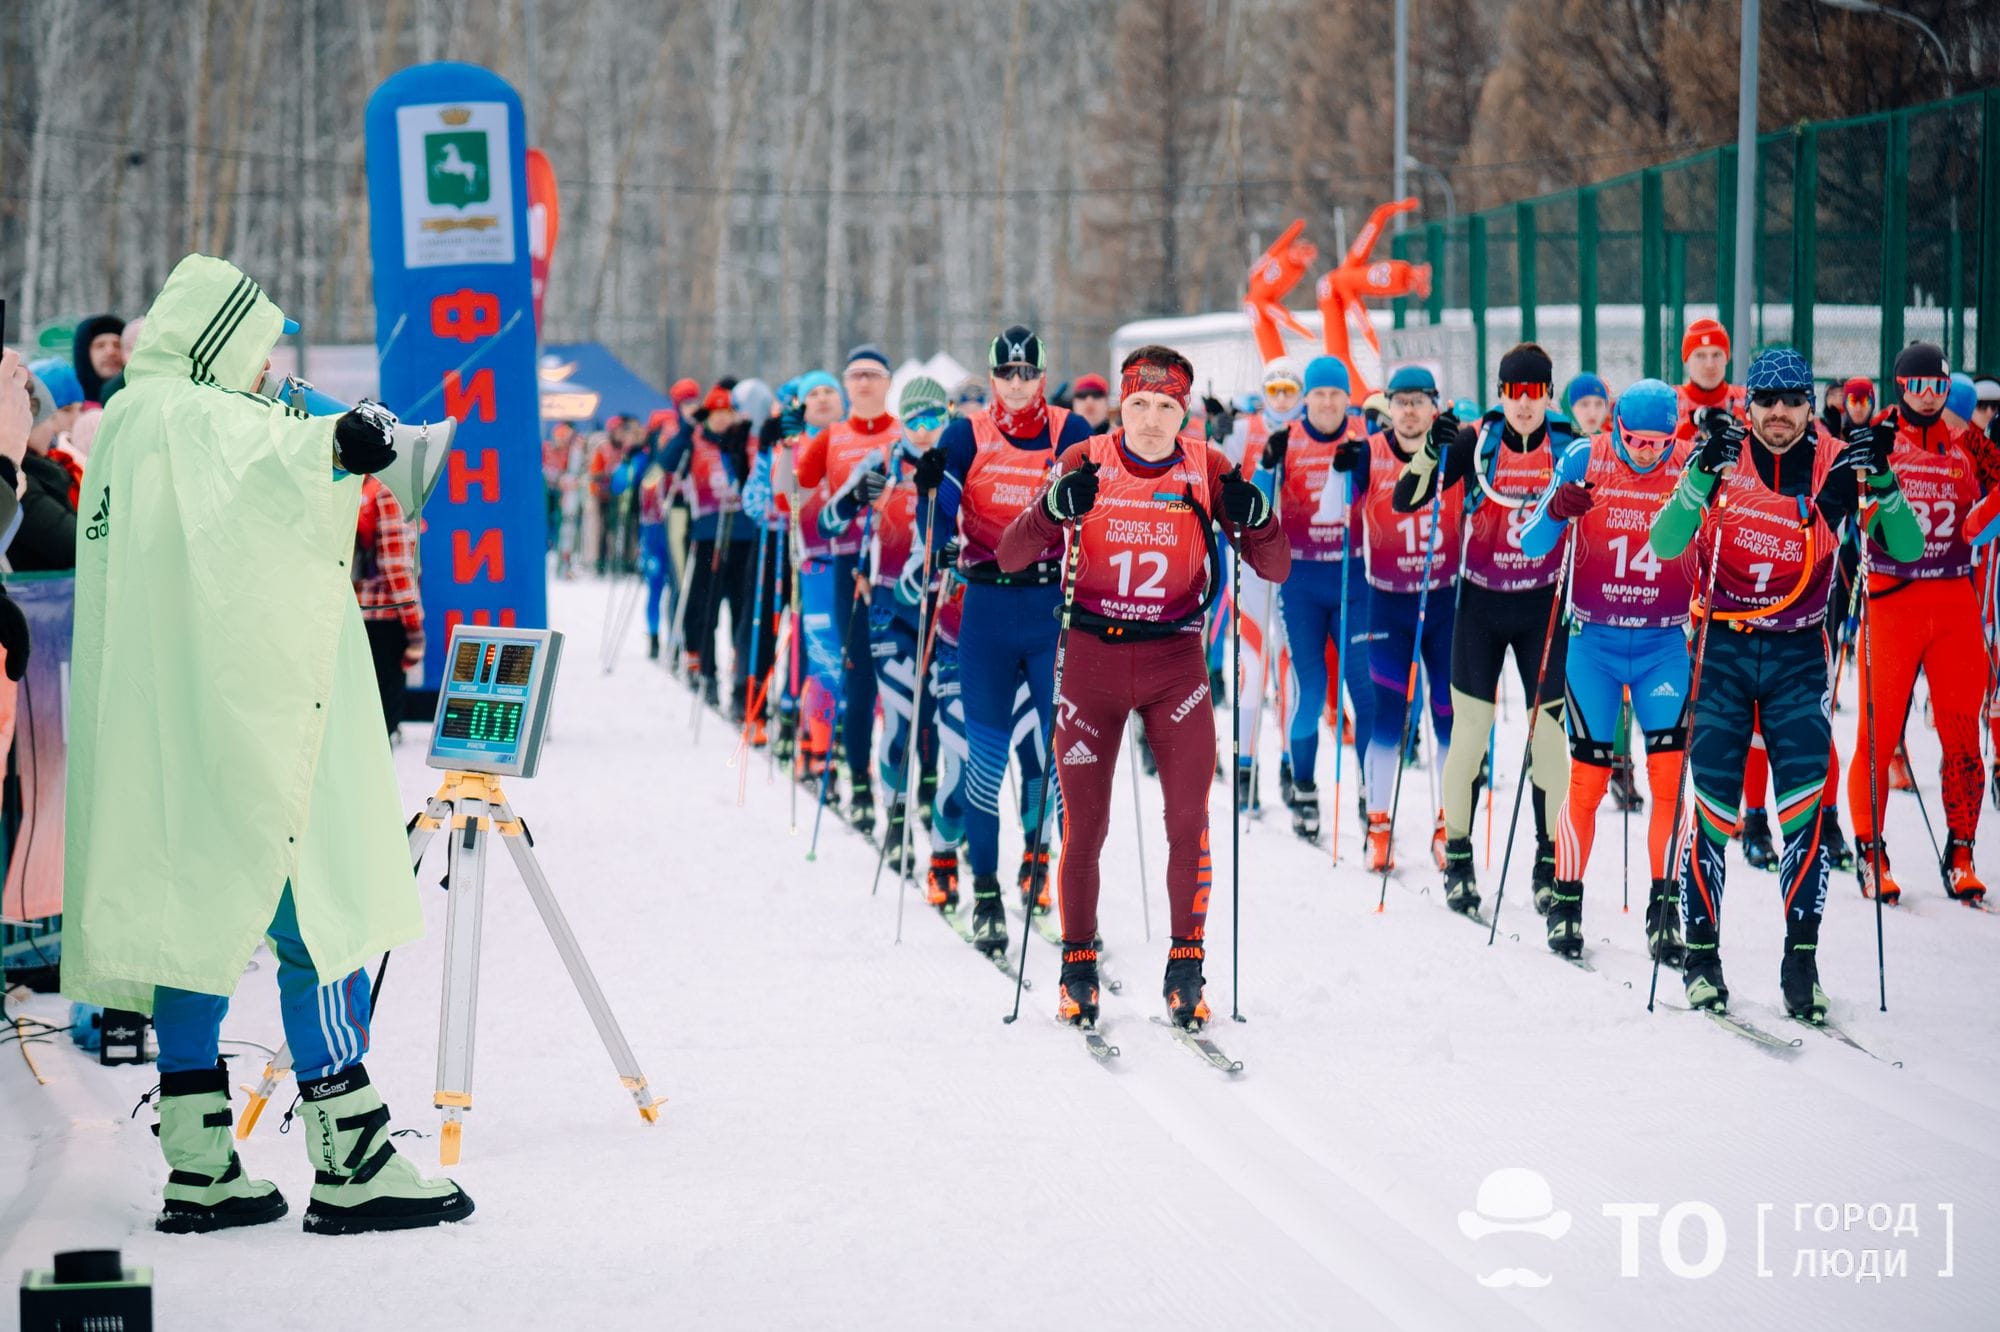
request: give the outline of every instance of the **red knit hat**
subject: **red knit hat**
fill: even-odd
[[[1843,386],[1843,397],[1850,398],[1858,397],[1872,402],[1874,398],[1874,387],[1872,381],[1866,377],[1857,376],[1848,380]]]
[[[698,382],[691,378],[683,378],[676,381],[670,389],[670,398],[676,405],[701,397],[702,391]]]
[[[1104,377],[1093,373],[1082,376],[1074,383],[1072,397],[1093,394],[1101,396],[1108,396],[1109,387],[1108,382]]]
[[[1702,318],[1690,325],[1684,336],[1681,348],[1681,360],[1685,364],[1696,349],[1704,347],[1718,347],[1727,355],[1730,350],[1729,334],[1717,320],[1710,318]]]
[[[729,390],[719,384],[710,389],[702,399],[701,408],[709,412],[733,409],[733,401]]]

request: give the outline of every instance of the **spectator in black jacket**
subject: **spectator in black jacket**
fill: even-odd
[[[122,337],[125,321],[111,314],[99,314],[84,320],[73,335],[72,365],[83,392],[83,401],[101,404],[106,400],[106,382],[122,374],[127,359]]]

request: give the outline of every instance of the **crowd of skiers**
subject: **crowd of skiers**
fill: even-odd
[[[648,651],[793,772],[809,799],[872,838],[974,945],[1000,962],[1009,947],[998,838],[1009,765],[1026,848],[1011,890],[1063,953],[1059,1017],[1092,1027],[1098,1010],[1098,869],[1119,749],[1126,733],[1164,795],[1173,940],[1162,989],[1173,1023],[1202,1027],[1205,921],[1212,885],[1210,783],[1232,767],[1236,809],[1259,804],[1261,708],[1278,708],[1278,786],[1298,837],[1322,840],[1323,725],[1334,739],[1334,785],[1352,745],[1366,868],[1390,873],[1407,766],[1427,752],[1439,771],[1428,848],[1452,910],[1481,916],[1472,839],[1481,790],[1512,851],[1513,823],[1492,811],[1494,721],[1508,667],[1531,706],[1514,809],[1530,794],[1533,899],[1556,953],[1577,957],[1596,813],[1605,795],[1648,812],[1646,934],[1652,956],[1681,970],[1691,1007],[1726,1010],[1718,930],[1727,844],[1780,877],[1787,932],[1780,987],[1793,1017],[1824,1020],[1815,949],[1832,869],[1854,870],[1864,892],[1892,905],[1902,893],[1881,828],[1884,794],[1911,779],[1902,746],[1920,670],[1943,753],[1942,891],[1977,906],[1985,892],[1973,863],[1983,713],[1997,748],[1990,786],[2000,807],[1999,566],[1982,545],[2000,532],[2000,380],[1953,375],[1936,345],[1904,348],[1880,403],[1864,378],[1829,386],[1822,415],[1812,366],[1789,346],[1760,349],[1734,384],[1728,332],[1704,318],[1682,340],[1683,383],[1641,379],[1616,393],[1589,371],[1558,388],[1549,354],[1526,342],[1500,356],[1491,409],[1446,399],[1429,369],[1403,365],[1361,403],[1341,359],[1272,360],[1257,393],[1233,406],[1195,394],[1187,358],[1161,345],[1131,352],[1114,385],[1093,374],[1051,395],[1042,340],[1019,324],[992,339],[984,385],[911,380],[891,404],[889,358],[872,344],[773,389],[757,379],[675,384],[672,411],[612,424],[594,445],[565,429],[549,440],[551,542],[564,569],[580,556],[641,581]],[[1857,661],[1861,734],[1845,773],[1853,850],[1842,835],[1831,715],[1845,660]],[[1235,702],[1234,762],[1219,756],[1216,711],[1227,691]]]

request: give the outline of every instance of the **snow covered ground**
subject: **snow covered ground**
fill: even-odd
[[[1022,1022],[1003,1026],[1013,987],[913,898],[897,946],[894,881],[869,896],[874,851],[830,821],[809,864],[810,791],[789,831],[790,788],[754,757],[741,806],[729,728],[711,714],[691,740],[688,694],[647,661],[635,633],[607,677],[596,659],[608,589],[588,580],[551,589],[556,625],[571,634],[555,734],[539,778],[509,787],[572,924],[665,1107],[659,1126],[639,1123],[506,857],[491,862],[476,1092],[458,1177],[480,1208],[470,1223],[438,1231],[329,1240],[299,1233],[311,1175],[298,1137],[276,1131],[289,1086],[243,1151],[248,1168],[281,1184],[295,1215],[249,1233],[164,1238],[149,1229],[164,1171],[138,1101],[153,1071],[99,1068],[62,1041],[33,1049],[48,1085],[0,1049],[0,1271],[17,1272],[63,1248],[113,1246],[154,1269],[161,1327],[1176,1327],[1315,1328],[1990,1327],[2000,1300],[2000,1016],[1990,998],[2000,921],[1942,898],[1913,798],[1891,797],[1890,834],[1910,905],[1885,919],[1889,1011],[1877,1011],[1874,908],[1839,874],[1820,950],[1834,1018],[1891,1066],[1783,1021],[1777,985],[1781,925],[1772,876],[1733,866],[1723,955],[1739,1012],[1804,1044],[1777,1057],[1688,1013],[1645,1010],[1643,819],[1631,820],[1634,911],[1620,913],[1620,815],[1606,802],[1585,906],[1594,976],[1548,955],[1517,863],[1496,946],[1427,892],[1423,773],[1405,789],[1403,875],[1377,915],[1377,881],[1361,873],[1349,758],[1339,864],[1290,836],[1267,773],[1268,815],[1243,837],[1241,977],[1233,973],[1226,788],[1215,786],[1217,879],[1209,971],[1216,1036],[1247,1068],[1233,1079],[1195,1060],[1152,1023],[1166,946],[1157,792],[1145,792],[1152,939],[1145,938],[1133,823],[1114,823],[1106,872],[1107,1030],[1124,1054],[1101,1067],[1051,1021],[1056,952],[1034,939]],[[422,874],[432,934],[392,959],[369,1062],[413,1157],[437,1169],[433,1080],[444,899],[438,846]],[[1462,1227],[1490,1173],[1509,1166],[1539,1173],[1568,1224],[1470,1238]],[[224,1035],[273,1045],[281,1038],[268,960],[259,955]],[[435,789],[417,729],[397,757],[408,807]],[[1913,725],[1918,770],[1938,818],[1934,736]],[[1552,1277],[1547,1286],[1490,1290],[1479,1278],[1510,1268]],[[1986,812],[1983,868],[2000,878],[2000,820]],[[239,1046],[238,1082],[253,1081],[262,1056]],[[1498,753],[1519,755],[1519,704]],[[1503,757],[1499,809],[1510,799],[1513,757]]]

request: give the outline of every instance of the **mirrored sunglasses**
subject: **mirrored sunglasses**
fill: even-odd
[[[1499,385],[1499,393],[1503,398],[1527,400],[1537,400],[1551,397],[1552,387],[1549,383],[1535,382],[1530,383],[1504,382]]]
[[[1755,390],[1749,395],[1751,404],[1765,408],[1781,405],[1788,408],[1798,408],[1807,406],[1810,401],[1810,394],[1803,390]]]
[[[1948,395],[1952,384],[1948,377],[1926,376],[1913,376],[1898,379],[1898,384],[1904,393],[1917,395],[1928,394]]]
[[[1022,363],[1012,363],[995,367],[991,371],[994,378],[1005,381],[1032,381],[1042,377],[1042,370],[1038,367]]]

